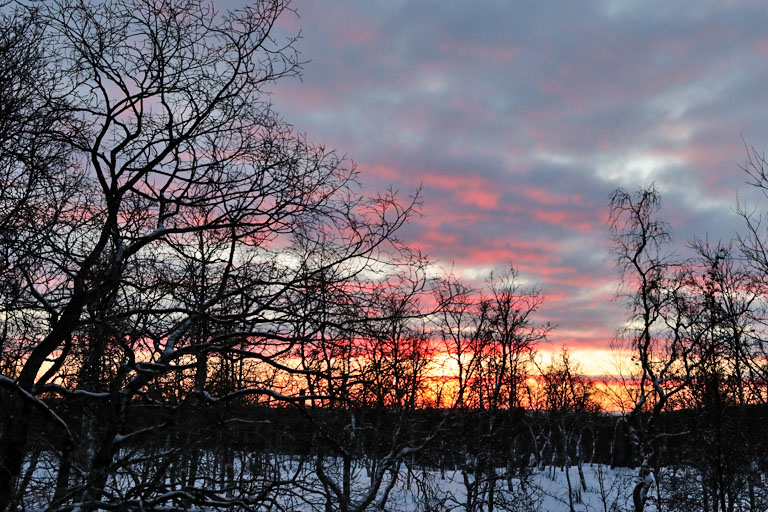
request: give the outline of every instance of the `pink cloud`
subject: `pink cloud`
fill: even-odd
[[[471,212],[461,208],[455,208],[452,202],[448,204],[433,200],[429,200],[420,208],[423,216],[418,223],[419,225],[429,229],[438,229],[446,225],[450,225],[458,228],[470,226],[485,221],[486,217],[483,213],[477,212]]]
[[[556,264],[559,260],[558,254],[560,247],[559,242],[540,240],[508,240],[506,241],[489,241],[479,246],[465,245],[452,248],[457,256],[457,261],[462,263],[486,265],[492,264],[505,265],[508,261],[524,270],[527,269],[539,275],[545,275],[550,272],[558,272]]]
[[[429,250],[432,249],[437,249],[441,250],[448,246],[452,246],[457,243],[457,237],[458,236],[444,233],[436,229],[430,229],[421,233],[419,239],[419,245],[421,249]]]
[[[363,176],[372,176],[384,180],[389,180],[393,181],[400,180],[402,176],[400,171],[397,167],[384,164],[359,164],[357,168]]]
[[[422,177],[423,183],[427,186],[449,190],[453,192],[456,200],[464,204],[476,206],[483,209],[497,209],[500,194],[493,190],[499,187],[498,186],[477,176],[460,176],[444,175],[432,173],[426,174]]]
[[[543,188],[537,187],[525,187],[523,190],[523,194],[526,198],[531,199],[541,204],[551,206],[555,206],[571,204],[577,204],[581,203],[581,195],[573,195],[557,194]]]
[[[590,232],[604,229],[604,224],[600,218],[596,218],[591,213],[575,211],[534,209],[533,216],[536,221],[544,222],[555,225],[567,230],[575,230],[581,232]]]

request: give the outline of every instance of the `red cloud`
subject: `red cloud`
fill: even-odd
[[[443,175],[430,173],[423,176],[423,183],[428,186],[445,189],[453,191],[455,199],[464,204],[476,206],[485,209],[497,209],[500,194],[494,191],[498,186],[477,176],[461,176]]]
[[[537,187],[525,187],[523,191],[524,196],[541,204],[551,206],[571,204],[580,204],[582,200],[581,195],[572,195],[556,194],[546,189]]]
[[[556,225],[568,230],[576,230],[582,232],[589,232],[604,228],[603,218],[596,217],[587,212],[546,210],[537,209],[533,211],[533,215],[536,220],[545,222]]]

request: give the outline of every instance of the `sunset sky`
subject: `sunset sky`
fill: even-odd
[[[515,265],[527,280],[543,284],[548,298],[539,318],[559,324],[552,337],[552,351],[567,343],[598,374],[608,362],[603,351],[626,316],[620,304],[612,300],[618,283],[612,262],[606,260],[608,196],[615,187],[635,188],[654,180],[663,195],[663,216],[670,222],[682,247],[694,234],[711,239],[730,238],[741,225],[733,210],[737,199],[752,200],[739,166],[747,157],[742,139],[758,148],[768,147],[768,12],[762,2],[660,2],[422,1],[294,1],[299,17],[286,15],[279,28],[303,33],[299,48],[307,61],[302,78],[273,86],[275,108],[309,138],[348,155],[358,166],[365,189],[374,190],[391,186],[406,197],[423,184],[423,217],[410,224],[402,236],[442,264],[469,278],[483,279],[491,269]]]

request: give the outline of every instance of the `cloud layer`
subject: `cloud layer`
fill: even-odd
[[[316,140],[351,156],[358,165],[365,188],[393,187],[406,195],[423,185],[424,216],[408,227],[404,236],[443,264],[472,276],[513,263],[526,278],[544,285],[549,298],[541,315],[559,325],[553,341],[586,349],[605,349],[623,318],[622,308],[610,300],[616,288],[616,271],[606,259],[608,196],[615,187],[635,188],[654,180],[664,196],[664,213],[682,244],[695,233],[713,239],[732,237],[741,224],[732,210],[737,196],[750,197],[739,163],[747,158],[742,138],[758,147],[768,143],[768,66],[763,65],[768,56],[768,12],[759,2],[514,2],[497,1],[459,2],[390,0],[386,2],[335,1],[331,3],[304,0],[293,3],[300,17],[284,19],[282,29],[303,31],[298,46],[308,60],[301,82],[279,84],[272,98],[284,118]]]

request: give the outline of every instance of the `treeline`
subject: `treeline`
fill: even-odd
[[[334,509],[344,496],[345,481],[351,505],[370,491],[371,477],[392,452],[391,439],[401,437],[405,443],[419,443],[430,436],[432,440],[400,460],[397,485],[413,489],[414,510],[430,510],[430,497],[441,496],[442,509],[469,510],[534,510],[541,492],[534,475],[573,469],[566,495],[578,506],[582,495],[595,489],[588,472],[602,464],[608,493],[630,492],[631,479],[618,480],[607,467],[635,468],[641,461],[634,455],[624,416],[583,411],[444,409],[421,408],[413,410],[320,408],[310,413],[298,407],[285,408],[230,404],[190,406],[185,412],[148,405],[137,407],[129,428],[152,433],[125,442],[130,467],[115,469],[115,481],[131,478],[131,494],[147,496],[142,500],[124,500],[121,506],[155,506],[158,487],[178,489],[161,507],[217,506],[204,498],[228,488],[218,506],[286,509],[310,505]],[[704,510],[763,510],[768,504],[766,437],[768,410],[765,406],[728,407],[715,430],[702,410],[665,411],[659,418],[658,458],[653,468],[654,478],[648,506],[654,509],[683,511]],[[33,420],[35,434],[30,445],[31,468],[27,468],[26,501],[33,503],[49,499],[57,462],[51,456],[51,447],[63,442],[60,432],[41,416]],[[706,485],[722,486],[724,492],[718,495],[701,492]],[[458,493],[443,483],[458,480],[462,487]],[[321,467],[327,474],[325,483],[316,476]],[[457,502],[449,507],[445,497],[453,497]],[[337,444],[344,438],[344,452]]]
[[[290,6],[282,0],[267,0],[225,15],[201,1],[137,0],[23,2],[3,3],[0,18],[0,510],[150,510],[235,509],[352,511],[386,510],[395,489],[412,497],[412,506],[424,510],[536,510],[532,473],[576,467],[578,477],[568,478],[567,504],[573,511],[587,485],[583,464],[611,463],[636,469],[631,485],[604,492],[604,502],[627,491],[637,512],[649,504],[668,510],[758,510],[763,506],[764,448],[759,439],[767,379],[763,310],[768,262],[758,218],[744,212],[748,233],[729,245],[693,241],[694,258],[674,258],[669,228],[657,218],[660,198],[654,188],[612,195],[610,233],[630,312],[619,342],[633,358],[616,385],[597,387],[565,351],[546,363],[533,355],[553,327],[534,318],[545,297],[539,287],[526,285],[513,268],[490,276],[480,290],[443,271],[397,237],[400,229],[418,210],[420,198],[361,192],[354,165],[295,131],[273,109],[266,94],[274,82],[299,74],[302,62],[293,42],[274,27]],[[447,496],[433,477],[448,471],[460,476],[461,493]],[[754,154],[746,167],[758,188],[768,190],[763,161]],[[685,500],[664,483],[687,477]],[[606,402],[621,415],[601,413]]]

